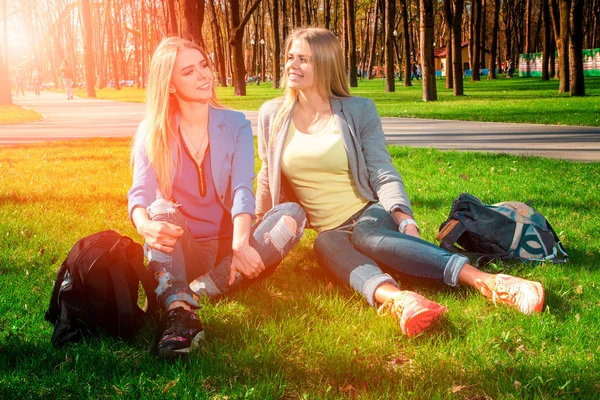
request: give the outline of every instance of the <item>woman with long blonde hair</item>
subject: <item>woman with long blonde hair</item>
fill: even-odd
[[[250,124],[242,113],[226,109],[217,102],[213,75],[206,52],[194,43],[177,37],[171,37],[163,40],[154,52],[149,71],[145,116],[137,131],[132,149],[133,183],[128,195],[129,215],[138,232],[145,240],[149,269],[157,279],[156,298],[167,313],[165,327],[157,346],[159,357],[171,357],[187,353],[198,344],[204,333],[196,311],[198,297],[217,297],[227,293],[242,281],[264,276],[273,271],[282,259],[301,238],[306,216],[298,205],[291,203],[275,209],[263,218],[260,224],[255,225],[254,168],[254,143]]]
[[[389,312],[398,319],[401,330],[408,336],[416,335],[426,329],[445,312],[446,308],[416,293],[400,289],[397,282],[386,272],[394,272],[441,281],[451,286],[465,285],[473,287],[494,301],[508,304],[527,314],[542,311],[544,292],[541,284],[506,275],[487,274],[471,266],[466,257],[451,253],[421,239],[408,196],[400,176],[392,164],[378,114],[372,100],[351,96],[348,89],[342,51],[338,39],[328,30],[320,28],[303,28],[293,32],[286,40],[283,82],[286,91],[282,98],[265,103],[259,111],[259,153],[263,164],[258,179],[256,212],[259,217],[285,200],[295,200],[305,209],[310,227],[318,232],[314,245],[314,253],[319,264],[343,284],[350,286],[363,295],[369,304],[379,307],[380,315]]]

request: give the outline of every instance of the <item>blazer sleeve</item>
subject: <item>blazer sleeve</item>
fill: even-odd
[[[360,120],[360,134],[362,150],[367,167],[370,183],[384,209],[390,214],[394,206],[399,206],[402,210],[410,215],[413,215],[412,208],[409,198],[404,186],[401,176],[393,165],[391,158],[386,146],[386,140],[382,127],[381,120],[376,109],[374,102],[370,99],[365,99],[363,111]]]
[[[264,215],[268,210],[272,208],[272,203],[269,182],[269,164],[268,150],[269,126],[268,117],[264,105],[259,109],[258,120],[258,128],[257,132],[258,142],[259,157],[261,161],[261,167],[258,176],[256,198],[256,214],[260,215]]]
[[[232,219],[239,214],[249,214],[255,219],[255,200],[253,187],[255,175],[254,170],[254,140],[251,125],[247,119],[243,118],[243,122],[240,123],[238,129],[232,163],[231,182],[231,193],[233,201],[231,212]]]
[[[151,165],[144,147],[141,143],[136,142],[133,147],[134,166],[133,177],[133,182],[131,187],[128,192],[128,209],[130,220],[134,208],[139,207],[147,208],[157,197],[158,189],[158,181],[155,171]]]

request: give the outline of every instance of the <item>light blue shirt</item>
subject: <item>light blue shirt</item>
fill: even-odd
[[[254,175],[254,142],[250,123],[242,113],[233,110],[219,109],[209,106],[209,125],[208,130],[210,142],[210,158],[213,182],[216,190],[217,197],[223,206],[231,215],[232,220],[237,214],[249,214],[255,219],[255,199],[253,191]],[[128,193],[128,207],[130,219],[134,208],[139,207],[147,208],[153,201],[162,197],[158,190],[158,183],[156,174],[150,163],[144,147],[141,143],[137,142],[134,148],[134,162],[133,183]],[[180,177],[176,181],[181,183],[189,181],[191,185],[198,185],[193,176],[197,172],[189,170],[190,163],[185,169],[183,163],[177,162],[179,155],[186,151],[173,145],[172,154],[178,169],[174,173]],[[181,202],[185,199],[174,199]],[[176,123],[178,130],[178,117]]]

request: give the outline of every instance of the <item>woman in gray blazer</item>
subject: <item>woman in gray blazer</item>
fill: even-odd
[[[303,28],[292,33],[285,43],[284,97],[266,103],[260,108],[258,126],[259,155],[262,161],[257,190],[257,213],[259,217],[273,207],[285,201],[297,201],[307,213],[310,227],[319,232],[314,244],[314,253],[319,264],[344,284],[350,286],[363,295],[369,304],[379,307],[379,314],[390,313],[398,319],[402,332],[411,337],[428,328],[447,308],[416,293],[399,289],[398,284],[385,270],[390,270],[414,276],[439,280],[451,286],[465,285],[473,287],[494,301],[508,304],[527,314],[542,311],[544,296],[542,284],[506,275],[494,275],[483,272],[470,265],[466,257],[451,253],[421,239],[408,196],[400,176],[392,164],[377,111],[372,100],[351,96],[348,89],[342,51],[338,39],[329,30],[318,28]]]

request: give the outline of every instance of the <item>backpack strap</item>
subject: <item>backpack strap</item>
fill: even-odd
[[[54,325],[59,315],[60,309],[58,301],[58,296],[66,273],[68,269],[67,266],[67,260],[65,260],[58,271],[52,293],[49,307],[45,314],[45,320],[53,324]]]
[[[554,263],[564,263],[568,262],[568,254],[565,247],[563,245],[555,231],[549,222],[546,219],[546,223],[548,227],[552,233],[558,249],[561,253],[563,256],[563,258],[558,260],[554,259],[552,259],[553,264]]]
[[[463,224],[458,220],[454,219],[450,219],[446,224],[440,231],[436,237],[437,240],[440,241],[440,246],[448,251],[455,253],[461,251],[454,245],[460,237],[466,230]]]
[[[113,283],[118,313],[118,331],[120,335],[128,336],[128,332],[135,327],[133,323],[135,319],[137,304],[133,304],[132,300],[133,294],[130,292],[125,269],[129,264],[126,250],[128,246],[130,239],[122,236],[112,247],[109,252],[109,274]]]

